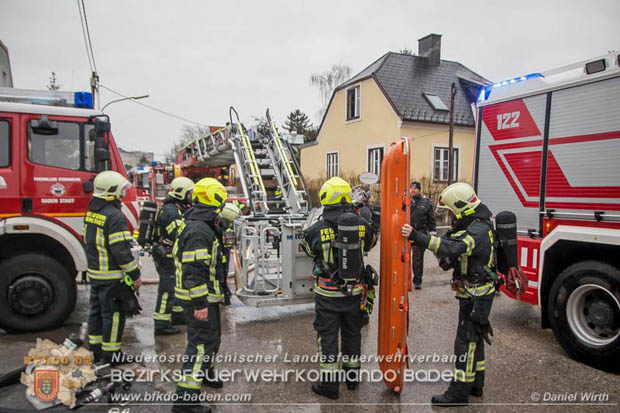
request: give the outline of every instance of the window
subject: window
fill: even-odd
[[[360,86],[358,86],[351,88],[347,90],[347,114],[346,121],[352,120],[359,119],[361,111],[360,110]]]
[[[8,121],[0,120],[0,167],[8,167],[10,164],[10,144],[9,123]]]
[[[368,148],[368,172],[374,173],[378,176],[380,175],[381,165],[384,154],[384,147],[376,147],[374,148]]]
[[[447,111],[449,111],[448,107],[444,103],[439,96],[432,94],[423,93],[423,95],[434,110]]]
[[[446,147],[434,147],[433,154],[433,179],[436,181],[448,181],[449,160],[448,157],[449,149]],[[453,148],[453,174],[452,181],[458,181],[459,161],[459,148]]]
[[[57,131],[52,129],[37,129],[33,124],[30,120],[28,130],[28,160],[38,164],[74,170],[96,171],[94,152],[95,154],[95,142],[90,140],[89,136],[94,134],[94,125],[90,124],[73,122],[51,121],[53,128],[57,127]]]
[[[339,166],[339,162],[338,153],[336,152],[330,152],[332,153],[327,153],[326,158],[326,166],[327,178],[330,178],[338,175]]]

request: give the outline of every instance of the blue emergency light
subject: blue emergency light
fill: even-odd
[[[544,77],[542,73],[537,72],[517,77],[488,85],[481,89],[477,102],[480,103],[488,99],[491,92],[494,88],[502,87],[520,82],[531,79]]]
[[[92,93],[88,92],[75,92],[74,95],[74,106],[77,107],[84,108],[93,109],[93,98]]]

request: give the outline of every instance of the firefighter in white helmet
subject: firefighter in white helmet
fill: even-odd
[[[113,299],[110,292],[127,275],[137,290],[141,282],[139,264],[133,257],[131,249],[132,235],[129,231],[124,215],[120,210],[121,200],[130,184],[124,176],[115,171],[106,171],[98,174],[94,180],[94,193],[84,220],[83,240],[87,258],[88,268],[87,273],[91,283],[89,320],[88,324],[89,346],[96,360],[102,359],[106,362],[122,363],[121,341],[125,323],[125,314],[121,305]]]
[[[172,324],[185,324],[182,307],[175,302],[174,293],[175,268],[172,250],[179,230],[183,224],[183,214],[191,205],[191,199],[194,182],[186,177],[177,177],[170,184],[170,189],[157,216],[154,235],[153,258],[159,277],[158,293],[155,310],[153,316],[155,326],[154,335],[169,335],[181,333],[179,329],[172,326]]]
[[[402,235],[409,238],[417,247],[429,249],[435,253],[440,260],[440,266],[445,270],[453,270],[453,288],[459,301],[459,319],[455,342],[455,350],[457,358],[455,376],[447,391],[432,398],[432,403],[439,405],[466,405],[470,395],[482,397],[486,364],[484,352],[484,341],[490,342],[489,337],[492,333],[489,317],[495,292],[497,276],[495,267],[493,225],[490,220],[492,213],[480,200],[471,186],[465,183],[455,183],[445,188],[440,195],[438,207],[449,209],[455,222],[453,228],[441,238],[436,236],[417,231],[407,224],[402,227]]]

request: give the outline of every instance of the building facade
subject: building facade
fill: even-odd
[[[305,145],[301,153],[301,164],[304,175],[307,179],[357,175],[367,171],[379,174],[382,160],[390,143],[396,141],[402,136],[410,138],[412,151],[412,177],[419,180],[425,179],[435,184],[445,183],[448,179],[448,145],[451,91],[453,82],[456,90],[454,105],[454,137],[453,141],[454,161],[453,180],[471,181],[473,166],[475,138],[474,134],[475,118],[472,104],[478,96],[480,90],[488,81],[459,63],[440,59],[441,35],[432,34],[419,40],[419,56],[388,52],[335,90],[322,121],[316,141]]]

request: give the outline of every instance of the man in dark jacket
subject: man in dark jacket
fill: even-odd
[[[139,266],[131,251],[132,236],[128,229],[124,214],[120,211],[121,200],[130,184],[120,173],[112,171],[106,171],[97,175],[94,181],[94,193],[84,220],[83,240],[87,259],[88,268],[87,273],[91,283],[89,320],[88,324],[89,346],[94,355],[96,361],[103,359],[107,363],[122,363],[121,341],[125,323],[125,316],[118,302],[114,301],[110,291],[127,275],[133,280],[135,288],[139,288],[141,282]]]
[[[203,178],[195,184],[193,191],[194,206],[185,214],[185,221],[178,235],[173,251],[176,269],[175,295],[178,302],[183,306],[187,327],[187,345],[183,367],[183,376],[177,384],[178,399],[171,411],[179,413],[203,413],[212,411],[209,407],[198,402],[203,381],[210,387],[222,387],[222,382],[215,378],[214,359],[219,349],[221,337],[220,304],[225,301],[224,286],[227,274],[222,253],[222,247],[218,238],[219,213],[227,197],[227,192],[223,185],[213,178]]]
[[[322,218],[305,230],[302,245],[306,254],[314,259],[315,292],[315,319],[313,327],[317,330],[321,381],[312,385],[312,392],[333,399],[339,399],[339,379],[340,371],[338,338],[340,330],[343,360],[343,371],[348,390],[353,390],[357,388],[359,380],[361,341],[361,331],[363,324],[363,317],[361,297],[364,289],[363,268],[363,253],[369,251],[376,243],[375,231],[365,219],[355,214],[352,204],[352,194],[350,184],[338,177],[333,177],[324,183],[319,192],[319,196],[323,211]],[[345,274],[339,260],[345,249],[351,260],[360,266],[356,274]],[[345,246],[338,232],[346,230],[356,238],[359,233],[359,240]],[[344,225],[340,218],[345,215],[354,225]]]
[[[168,335],[181,333],[178,328],[172,327],[173,309],[175,305],[174,291],[175,275],[175,266],[172,251],[179,229],[183,223],[183,212],[191,206],[191,197],[194,184],[192,180],[186,177],[177,177],[171,182],[168,196],[163,200],[163,205],[158,214],[155,235],[156,242],[152,249],[154,263],[159,276],[158,294],[153,318],[155,324],[154,335]],[[182,307],[177,305],[181,311],[174,314],[183,319]]]
[[[402,235],[414,242],[418,247],[432,250],[440,260],[440,265],[444,270],[453,269],[453,288],[459,301],[459,318],[454,347],[457,359],[454,379],[445,393],[433,396],[432,403],[439,405],[467,405],[469,395],[480,397],[483,393],[484,377],[486,366],[484,351],[484,340],[490,342],[489,337],[492,333],[489,318],[495,291],[496,272],[495,265],[493,226],[490,220],[492,213],[477,197],[472,187],[465,183],[455,183],[444,189],[439,198],[439,207],[449,209],[455,219],[455,227],[441,238],[416,231],[409,224],[402,227]]]
[[[413,181],[410,188],[411,196],[410,221],[412,226],[415,230],[426,234],[430,232],[433,236],[436,234],[436,224],[433,206],[431,200],[421,195],[421,182]],[[421,289],[424,265],[424,248],[420,248],[413,244],[411,249],[412,259],[413,284],[415,289]]]

